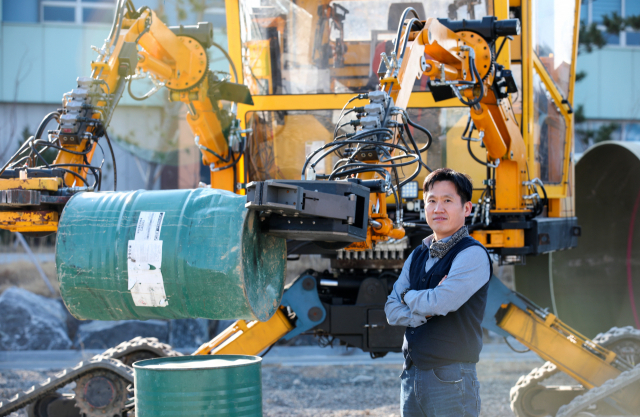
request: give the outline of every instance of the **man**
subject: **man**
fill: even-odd
[[[490,258],[485,248],[468,234],[464,219],[472,212],[472,184],[467,176],[446,167],[432,172],[424,181],[423,191],[427,221],[433,232],[407,259],[384,308],[390,325],[407,326],[403,343],[404,369],[401,378],[401,412],[403,417],[423,416],[432,417],[447,417],[478,416],[480,411],[479,385],[475,368],[482,345],[482,322],[486,300],[489,279],[492,273]]]

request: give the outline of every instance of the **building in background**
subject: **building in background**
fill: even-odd
[[[592,143],[608,139],[628,141],[640,141],[640,80],[636,81],[636,76],[640,71],[640,32],[629,27],[616,34],[607,33],[604,24],[604,18],[616,15],[623,19],[633,16],[640,16],[640,0],[584,0],[581,12],[581,19],[584,25],[595,23],[605,36],[606,46],[589,53],[583,50],[578,57],[577,70],[584,73],[584,78],[576,83],[575,100],[575,109],[583,108],[579,114],[585,120],[576,124],[576,153],[581,153]]]
[[[76,86],[76,77],[89,75],[91,61],[97,56],[90,46],[101,46],[109,31],[116,0],[0,0],[0,161],[6,160],[17,148],[21,140],[33,133],[43,116],[60,107],[62,95]],[[640,83],[634,76],[640,69],[640,31],[628,28],[616,35],[607,33],[602,19],[615,13],[623,18],[640,15],[640,0],[584,0],[581,12],[582,24],[596,23],[605,35],[607,45],[590,53],[583,50],[578,57],[578,73],[584,73],[584,78],[576,83],[575,106],[581,120],[576,125],[576,153],[582,153],[590,144],[603,139],[640,141]],[[167,102],[165,89],[143,102],[134,101],[125,91],[108,130],[114,139],[120,190],[196,187],[201,177],[207,179],[206,167],[201,166],[199,154],[185,120],[185,110],[181,105]],[[226,48],[226,20],[223,0],[133,0],[136,7],[147,5],[159,13],[167,24],[172,25],[209,21],[214,24],[214,40]],[[210,57],[210,68],[228,72],[226,59],[213,48]],[[111,189],[113,182],[113,166],[108,153],[105,159],[103,189]],[[141,95],[150,87],[150,83],[143,79],[135,83],[134,91]]]
[[[108,36],[115,9],[116,0],[0,0],[0,162],[5,161],[17,150],[19,143],[32,134],[46,114],[60,108],[63,94],[76,87],[76,77],[89,75],[91,62],[97,55],[92,46],[101,47]],[[185,119],[185,110],[182,105],[168,102],[166,90],[162,90],[143,102],[134,101],[125,91],[108,129],[114,144],[118,175],[118,190],[197,187],[201,174],[200,152],[195,148],[192,135]],[[184,2],[179,0],[134,0],[135,7],[148,6],[157,12],[167,25],[194,24],[200,21],[208,21],[214,23],[214,40],[226,49],[226,24],[223,0],[205,0]],[[103,191],[113,188],[113,165],[107,147],[103,172]],[[213,48],[210,55],[210,68],[214,70],[229,71],[225,57]],[[134,94],[142,95],[153,86],[148,80],[140,80],[133,83]],[[98,164],[102,158],[98,151],[92,163]]]

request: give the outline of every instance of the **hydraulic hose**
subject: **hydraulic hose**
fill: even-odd
[[[47,114],[40,123],[36,131],[35,139],[40,139],[47,125],[54,119],[59,120],[60,114],[57,112],[52,112]],[[16,160],[16,158],[30,146],[30,138],[20,146],[20,147],[16,153],[10,157],[8,161],[0,170],[0,175],[5,172],[8,167]]]
[[[387,171],[383,168],[382,167],[378,168],[364,167],[365,168],[360,168],[349,170],[344,171],[338,174],[337,173],[333,173],[329,176],[328,180],[332,180],[335,177],[342,177],[354,174],[362,173],[367,172],[377,172],[383,176],[387,174]]]
[[[114,18],[114,23],[113,23],[111,32],[109,36],[109,45],[107,45],[108,50],[105,58],[109,56],[111,52],[111,50],[115,45],[120,34],[123,22],[125,9],[125,0],[119,0],[118,4]],[[112,37],[114,31],[115,27],[115,36]]]
[[[333,136],[335,141],[335,139],[336,135],[339,128],[338,125],[342,118],[345,114],[344,112],[347,106],[352,102],[357,99],[366,99],[368,96],[368,94],[359,94],[355,96],[354,96],[347,101],[341,110],[340,115],[338,121],[335,126],[334,130],[334,134]]]
[[[235,66],[229,54],[218,44],[214,42],[212,42],[212,46],[213,46],[220,50],[228,61],[231,67],[234,74],[235,83],[239,83],[239,81],[237,71]]]
[[[224,158],[221,156],[216,152],[209,148],[199,143],[199,136],[196,136],[195,139],[196,146],[200,149],[210,153],[220,160],[225,163],[227,163],[231,161],[231,155],[228,156],[230,157]]]
[[[246,147],[246,139],[244,140],[242,150],[237,154],[239,155],[237,159],[235,157],[232,150],[230,150],[230,155],[228,159],[227,158],[227,162],[230,158],[232,162],[228,165],[223,166],[221,167],[210,169],[211,172],[216,172],[224,170],[230,168],[234,168],[235,171],[235,167],[240,160],[241,159],[240,157],[245,153]]]
[[[135,40],[135,44],[137,45],[142,36],[149,32],[150,28],[152,24],[152,14],[150,13],[148,17],[148,19],[145,23],[145,28],[139,34]],[[146,10],[150,10],[148,6],[144,6],[137,12],[140,14]]]
[[[399,184],[398,183],[398,188],[400,188],[411,181],[419,175],[421,171],[422,167],[421,152],[416,143],[411,133],[407,124],[405,124],[405,129],[407,132],[410,141],[414,149],[416,157],[419,162],[417,167],[413,174],[408,178],[403,181]]]
[[[455,94],[462,103],[470,107],[474,106],[480,102],[484,97],[484,89],[481,78],[480,79],[479,73],[475,64],[475,60],[469,56],[469,64],[475,79],[477,80],[476,86],[480,87],[480,94],[477,98],[470,101],[465,100],[460,93],[456,87],[452,86],[452,88]]]
[[[415,18],[419,19],[420,17],[417,12],[413,7],[407,7],[403,12],[399,22],[396,36],[395,41],[395,48],[396,56],[398,55],[399,51],[400,42],[403,26],[404,28],[404,22],[407,16],[410,11],[415,17]]]
[[[488,166],[488,164],[477,157],[476,157],[471,148],[471,140],[466,140],[467,142],[467,148],[470,155],[475,161],[484,166]]]
[[[328,147],[336,147],[330,151],[331,152],[326,153],[319,158],[318,161],[323,159],[329,154],[340,148],[348,145],[349,144],[361,143],[364,144],[374,144],[370,141],[356,141],[360,137],[365,137],[370,136],[374,134],[386,133],[390,136],[393,136],[393,131],[388,128],[378,128],[376,129],[372,129],[365,132],[359,133],[348,139],[344,141],[336,142],[337,141],[330,142],[319,148],[307,157],[303,166],[301,175],[304,180],[305,172],[310,160],[320,152]],[[384,146],[390,146],[389,144]]]
[[[398,54],[398,59],[401,60],[404,56],[408,42],[409,34],[414,23],[420,23],[419,19],[413,18],[407,23],[407,29],[406,29],[401,52],[399,56]]]
[[[471,148],[471,141],[470,139],[475,126],[473,124],[471,121],[471,116],[469,116],[469,120],[466,126],[470,126],[469,136],[469,139],[462,139],[467,141],[467,148],[468,152],[473,159],[480,164],[486,167],[489,167],[487,162],[481,160],[477,157],[476,157]],[[466,127],[463,133],[463,138],[466,133],[468,129],[467,129]]]
[[[111,47],[116,31],[120,32],[118,24],[120,15],[125,2],[121,0],[117,2],[116,9],[114,15],[114,19],[112,24],[111,29],[105,44],[106,47]]]
[[[109,148],[112,159],[114,170],[114,188],[113,192],[117,190],[117,169],[116,160],[111,142],[106,130],[105,128],[104,135],[106,140]]]
[[[332,142],[326,145],[331,145],[331,149],[320,155],[316,161],[312,163],[310,167],[314,169],[317,163],[325,158],[330,154],[337,151],[341,148],[353,144],[364,144],[369,145],[373,144],[369,141],[360,141],[346,140],[348,141]],[[307,166],[309,160],[313,159],[313,155],[314,156],[321,150],[325,149],[327,146],[325,145],[312,154],[305,162],[303,166],[303,176]],[[347,159],[352,162],[353,158],[351,157]]]
[[[51,112],[45,116],[39,125],[36,131],[35,138],[36,140],[41,139],[42,136],[47,125],[54,119],[58,121],[59,123],[60,113],[56,112]]]
[[[140,97],[135,95],[132,91],[131,87],[132,83],[132,79],[130,78],[128,82],[128,86],[127,89],[130,97],[135,100],[138,101],[143,101],[147,99],[152,95],[147,92],[144,96]]]
[[[432,143],[433,139],[431,134],[427,129],[412,121],[406,112],[405,111],[405,116],[409,125],[421,131],[426,134],[428,139],[427,143],[424,147],[419,150],[420,153],[422,153],[429,149]],[[412,137],[410,132],[408,128],[407,129],[408,133],[410,137]]]
[[[40,152],[35,148],[33,137],[30,137],[28,140],[29,145],[31,149],[31,153],[30,156],[31,158],[35,154],[38,158],[47,168],[51,168],[48,163],[42,156]]]
[[[401,163],[395,163],[391,165],[369,164],[370,163],[360,162],[352,163],[343,165],[337,168],[338,171],[346,168],[355,167],[360,167],[365,168],[371,170],[374,168],[382,168],[395,167],[393,168],[401,167],[413,164],[417,162],[417,156],[413,154],[408,154],[406,155],[400,155],[384,161],[385,162],[412,157],[414,158],[409,161]],[[344,176],[343,173],[334,171],[330,176],[329,179],[332,179],[333,176]]]

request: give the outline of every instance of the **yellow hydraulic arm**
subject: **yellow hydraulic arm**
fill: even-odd
[[[488,167],[495,169],[495,183],[491,184],[495,190],[495,201],[489,202],[492,212],[502,214],[527,214],[533,212],[532,199],[535,190],[528,178],[524,140],[511,105],[507,83],[496,90],[494,84],[499,73],[492,59],[491,47],[484,38],[471,30],[451,30],[436,18],[428,18],[425,22],[412,17],[406,20],[402,40],[390,57],[383,56],[384,67],[379,71],[381,88],[393,98],[396,106],[406,109],[416,80],[424,76],[429,78],[429,86],[436,100],[456,97],[470,108],[470,117],[485,147]],[[509,237],[504,239],[505,246],[522,246],[524,239],[524,230],[500,232]],[[511,26],[502,26],[503,33],[519,33],[519,21],[511,21]],[[472,235],[483,243],[487,244],[487,232],[477,232]]]
[[[285,288],[280,307],[271,319],[265,322],[238,320],[213,339],[200,347],[193,353],[197,355],[212,354],[241,354],[256,355],[273,345],[282,338],[289,339],[306,331],[311,330],[326,319],[326,311],[319,298],[316,278],[310,275],[303,274]]]
[[[629,370],[631,366],[618,357],[615,353],[600,346],[568,326],[551,313],[545,312],[539,309],[528,308],[524,310],[512,303],[508,303],[501,307],[498,317],[497,325],[521,343],[536,353],[545,360],[551,361],[560,369],[575,379],[588,389],[601,385],[608,380],[616,377],[624,370]]]
[[[122,91],[128,78],[137,70],[149,72],[156,82],[170,90],[170,100],[185,102],[190,110],[187,120],[195,135],[199,137],[200,144],[214,151],[222,158],[227,158],[229,151],[221,126],[208,95],[210,82],[219,82],[210,79],[213,75],[208,69],[208,60],[203,43],[193,37],[196,33],[206,38],[211,29],[208,25],[193,33],[187,32],[183,35],[177,35],[163,23],[153,11],[146,6],[137,11],[129,9],[122,20],[120,34],[111,47],[92,64],[92,78],[100,82],[104,93]],[[86,146],[88,138],[75,145],[63,145],[66,150],[61,152],[55,164],[82,164],[82,157],[65,151],[68,150],[79,152]],[[208,164],[220,162],[213,154],[205,151],[203,155],[203,162]],[[64,181],[69,187],[76,182],[76,177],[68,173]],[[108,106],[107,100],[96,103],[98,108]],[[92,118],[100,121],[102,113],[93,113]],[[74,169],[86,178],[87,170]],[[95,151],[97,145],[93,144],[91,152]],[[95,130],[90,127],[87,132]],[[86,156],[91,159],[92,153]],[[139,52],[138,45],[142,48]]]
[[[386,126],[403,126],[410,122],[406,110],[417,79],[428,76],[430,89],[436,101],[457,97],[462,103],[470,107],[470,118],[486,150],[486,168],[495,170],[495,180],[491,179],[486,185],[494,190],[482,203],[487,206],[485,212],[506,215],[532,215],[535,211],[533,196],[537,196],[535,186],[528,178],[524,140],[516,119],[509,96],[512,86],[496,63],[492,44],[473,30],[490,31],[489,35],[494,41],[501,37],[519,34],[519,20],[509,20],[500,22],[492,18],[466,30],[452,30],[437,18],[429,18],[425,21],[420,21],[414,9],[408,8],[403,14],[394,51],[388,56],[383,52],[378,75],[380,79],[379,91],[369,93],[369,99],[380,91],[387,93],[393,103],[394,124]],[[372,248],[372,241],[403,238],[405,232],[401,224],[393,224],[386,214],[386,195],[382,193],[371,193],[369,215],[372,221],[366,241],[353,243],[346,250],[366,250]],[[473,236],[485,244],[500,240],[505,247],[524,247],[524,228],[514,230],[480,231],[474,232]],[[381,173],[372,171],[357,175],[364,180],[383,179]],[[391,153],[394,159],[412,156],[396,147]],[[392,145],[401,145],[403,132],[397,130]],[[427,151],[420,152],[424,162]],[[379,162],[380,166],[390,165],[389,162]],[[477,140],[470,137],[464,140]]]
[[[274,344],[288,333],[295,328],[287,316],[283,307],[276,311],[272,318],[265,322],[238,320],[213,339],[199,347],[194,353],[194,355],[220,354],[234,354],[257,355]]]
[[[512,337],[545,360],[556,366],[548,372],[562,371],[580,383],[583,387],[548,387],[528,382],[516,386],[511,390],[512,407],[518,416],[555,415],[560,407],[571,402],[575,397],[617,378],[625,371],[632,371],[637,364],[629,361],[581,334],[560,320],[553,314],[541,308],[521,295],[508,289],[496,277],[492,277],[489,285],[488,298],[482,326],[505,337]],[[640,388],[640,380],[626,384],[623,381],[607,400],[615,409],[628,411],[640,409],[640,399],[636,394]]]
[[[168,28],[148,6],[135,10],[131,1],[119,0],[111,35],[92,64],[91,77],[78,77],[78,88],[64,95],[62,114],[54,113],[47,116],[36,134],[23,145],[10,161],[0,168],[0,174],[10,173],[16,178],[0,177],[0,227],[11,231],[48,233],[57,231],[58,216],[64,203],[74,192],[99,189],[102,168],[90,165],[99,140],[104,137],[111,149],[111,144],[106,130],[117,104],[125,89],[137,73],[147,72],[155,84],[154,92],[163,87],[169,89],[169,100],[185,102],[189,110],[187,120],[194,134],[196,143],[202,152],[202,162],[211,167],[211,181],[214,188],[235,191],[234,167],[243,153],[244,139],[234,114],[219,106],[219,99],[253,104],[247,88],[218,78],[208,67],[206,48],[212,45],[212,25],[203,23],[193,26]],[[56,149],[58,154],[54,162],[48,165],[39,152],[49,148]],[[43,128],[55,118],[59,123],[59,128],[51,133],[49,141],[43,137]],[[90,184],[88,174],[94,174],[94,182]],[[239,144],[233,152],[230,141]]]

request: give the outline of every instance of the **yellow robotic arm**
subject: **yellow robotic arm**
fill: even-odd
[[[235,191],[235,166],[243,154],[244,139],[235,115],[220,106],[219,101],[224,100],[253,104],[247,87],[220,79],[209,69],[206,49],[213,45],[211,24],[203,23],[193,26],[168,28],[148,6],[135,10],[130,0],[118,2],[111,33],[92,65],[91,77],[78,77],[78,87],[63,96],[63,110],[46,116],[38,130],[0,170],[0,228],[25,233],[50,233],[56,231],[59,215],[65,203],[74,192],[100,190],[101,167],[90,165],[99,140],[104,137],[113,155],[111,144],[106,130],[117,105],[128,83],[129,89],[136,72],[148,72],[157,86],[143,97],[132,97],[143,100],[163,86],[169,89],[169,100],[185,102],[189,110],[188,122],[195,136],[195,140],[203,155],[203,162],[211,167],[212,187]],[[59,122],[59,129],[49,132],[50,140],[43,138],[45,126],[54,119]],[[47,149],[57,149],[58,155],[50,165],[40,153]]]
[[[471,120],[487,150],[487,164],[496,170],[494,211],[506,213],[521,213],[531,211],[530,200],[524,198],[528,193],[525,144],[514,114],[508,94],[515,88],[510,77],[505,77],[506,71],[495,63],[492,50],[486,39],[520,34],[519,20],[496,21],[490,16],[481,21],[483,26],[463,28],[460,22],[451,22],[446,19],[430,18],[423,22],[415,18],[408,20],[401,44],[397,46],[398,52],[389,57],[383,57],[384,68],[380,71],[382,89],[388,91],[396,106],[406,109],[416,78],[428,75],[430,88],[436,101],[457,97],[463,103],[470,107]],[[477,33],[488,32],[484,37]]]

